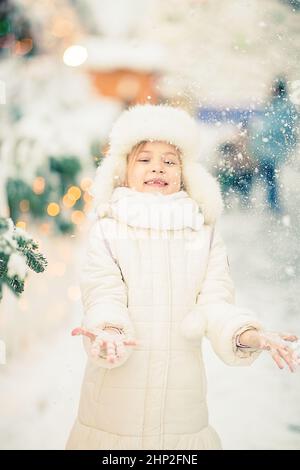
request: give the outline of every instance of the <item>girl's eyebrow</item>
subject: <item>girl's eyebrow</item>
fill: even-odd
[[[165,155],[169,154],[172,155],[176,157],[177,155],[175,153],[171,152],[165,152],[161,155]],[[146,150],[142,150],[138,153],[152,153],[152,151]]]

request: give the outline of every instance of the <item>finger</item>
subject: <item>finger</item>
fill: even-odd
[[[115,351],[115,342],[113,341],[107,341],[103,340],[104,343],[107,350],[108,351]]]
[[[273,359],[277,365],[280,369],[284,369],[284,365],[281,360],[280,355],[279,356],[278,352],[275,351],[271,353],[271,355]]]
[[[273,351],[273,350],[277,350],[281,348],[286,348],[288,347],[284,339],[282,338],[278,335],[277,338],[273,338],[266,342],[268,347],[267,349]]]
[[[295,372],[295,368],[293,362],[292,356],[293,352],[288,350],[288,349],[281,348],[277,350],[279,351],[278,352],[282,358],[287,364],[291,372]]]
[[[279,336],[283,339],[287,341],[294,342],[294,341],[298,341],[299,338],[295,335],[290,333],[280,333]]]
[[[113,363],[115,359],[116,355],[115,346],[114,342],[110,341],[104,340],[104,348],[106,348],[106,353],[108,362]]]
[[[292,355],[292,356],[294,363],[294,364],[299,365],[300,365],[300,357],[298,353],[296,352],[298,351],[294,351]]]
[[[137,340],[131,339],[126,339],[128,340],[124,340],[123,343],[127,346],[137,346],[139,344]]]
[[[82,328],[78,327],[74,329],[73,329],[71,333],[72,336],[78,335],[82,334]]]
[[[117,354],[118,357],[121,358],[125,355],[125,347],[123,343],[124,342],[118,341],[120,342],[117,342],[116,350]]]
[[[104,341],[101,337],[97,336],[95,340],[95,341],[99,346],[101,348],[103,347],[105,342]]]
[[[81,327],[76,327],[78,328],[73,329],[71,333],[72,336],[83,335],[81,334],[86,334],[87,330],[86,329]]]
[[[107,361],[110,363],[115,363],[116,359],[116,355],[114,354],[111,354],[107,355]]]
[[[96,336],[96,335],[90,332],[84,328],[80,327],[73,329],[71,333],[73,335],[71,336],[83,335],[88,337],[92,340],[95,340]]]
[[[107,358],[110,360],[115,358],[116,356],[116,348],[114,342],[107,342],[106,344]]]
[[[90,351],[92,356],[94,357],[98,357],[100,354],[100,346],[99,348],[98,344],[94,344],[91,348],[91,350]]]

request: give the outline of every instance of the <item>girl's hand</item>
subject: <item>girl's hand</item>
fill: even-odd
[[[84,328],[80,327],[76,328],[72,331],[72,336],[79,335],[83,335],[88,337],[92,342],[91,354],[95,357],[100,357],[106,360],[111,363],[115,363],[123,357],[125,353],[125,346],[133,346],[137,345],[137,341],[133,340],[134,339],[127,340],[122,332],[120,332],[115,328],[111,327],[107,327],[99,332],[99,334],[93,333]]]
[[[291,372],[296,372],[296,366],[300,364],[300,357],[296,350],[293,349],[289,343],[297,342],[299,338],[295,335],[287,333],[265,332],[259,332],[260,344],[260,349],[263,349],[269,351],[273,359],[279,368],[282,369],[284,368],[284,362],[287,364]]]
[[[300,344],[296,342],[300,339],[295,335],[288,333],[281,333],[261,331],[256,330],[248,330],[240,335],[240,342],[247,346],[268,351],[279,368],[283,370],[285,362],[287,364],[291,372],[296,372],[296,366],[300,364]]]

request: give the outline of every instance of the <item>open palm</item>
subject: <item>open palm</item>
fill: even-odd
[[[81,327],[77,327],[72,332],[72,336],[83,335],[90,339],[92,343],[91,352],[92,356],[96,357],[100,357],[106,359],[110,363],[114,363],[121,359],[124,355],[126,346],[135,346],[138,344],[136,340],[132,339],[127,339],[123,333],[119,333],[114,330],[107,329],[101,330],[97,334]]]

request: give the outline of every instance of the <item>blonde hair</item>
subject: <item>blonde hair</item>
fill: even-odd
[[[139,152],[142,148],[147,142],[148,141],[141,141],[134,145],[134,146],[129,153],[128,153],[126,157],[127,159],[127,163],[128,165],[129,161],[130,156],[132,156],[131,163],[134,163],[137,156]]]

